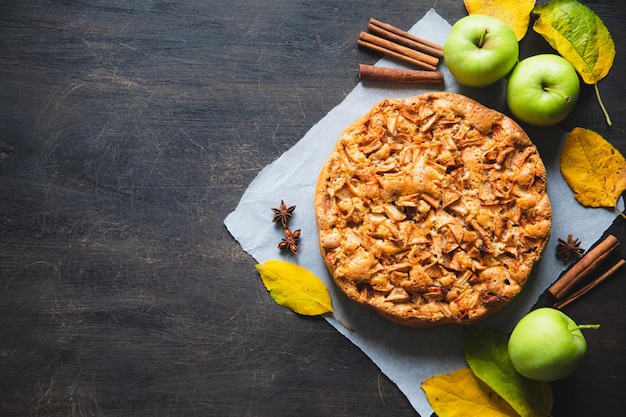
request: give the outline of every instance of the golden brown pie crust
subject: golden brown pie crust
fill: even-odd
[[[320,174],[315,191],[315,210],[321,254],[337,286],[352,300],[372,308],[391,321],[410,326],[429,327],[448,323],[469,324],[500,309],[521,291],[533,267],[548,242],[551,226],[551,207],[546,190],[546,171],[536,148],[522,129],[510,118],[462,95],[451,93],[429,93],[409,98],[383,100],[343,132]]]

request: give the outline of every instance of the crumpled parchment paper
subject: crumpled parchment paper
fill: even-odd
[[[446,91],[462,93],[477,100],[487,106],[506,113],[505,80],[485,89],[467,89],[457,84],[442,60],[438,69],[444,72],[446,85],[427,89],[379,82],[360,82],[344,100],[308,131],[300,141],[273,163],[265,167],[252,182],[242,197],[238,206],[225,220],[226,227],[244,250],[260,263],[273,259],[282,259],[302,265],[317,275],[329,288],[335,309],[355,330],[349,331],[333,316],[326,317],[327,321],[363,351],[399,388],[422,417],[430,417],[432,410],[419,384],[430,376],[451,372],[465,366],[462,327],[448,326],[430,329],[413,329],[389,323],[373,312],[348,300],[335,286],[319,253],[313,206],[314,189],[319,171],[332,150],[339,135],[349,124],[364,114],[381,99],[393,97],[406,97],[430,91]],[[582,247],[590,247],[611,224],[616,214],[610,210],[584,208],[575,201],[572,192],[564,182],[560,173],[558,157],[561,145],[566,134],[556,127],[534,130],[526,128],[527,132],[539,149],[547,169],[548,177],[548,191],[553,208],[553,225],[551,239],[541,260],[535,268],[522,293],[499,313],[480,322],[480,326],[486,326],[508,332],[522,316],[528,312],[537,299],[567,266],[556,255],[557,238],[572,234],[582,240]],[[278,249],[277,245],[284,236],[281,227],[271,221],[273,214],[270,208],[278,206],[282,198],[286,204],[297,206],[290,224],[292,230],[301,229],[302,236],[297,257]],[[451,26],[432,9],[408,31],[443,45]],[[383,58],[375,65],[391,67],[402,67],[397,63]]]

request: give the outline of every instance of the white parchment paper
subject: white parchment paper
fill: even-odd
[[[407,97],[425,92],[441,90],[462,93],[475,99],[487,106],[506,113],[504,81],[486,89],[466,89],[456,83],[442,61],[438,69],[444,72],[445,86],[428,89],[374,82],[360,82],[344,100],[308,131],[303,138],[274,162],[263,169],[248,187],[235,211],[229,214],[225,221],[227,229],[246,251],[259,263],[272,259],[282,259],[302,265],[317,275],[329,287],[335,310],[351,324],[354,330],[350,331],[332,316],[327,317],[328,322],[363,351],[399,388],[422,417],[429,417],[433,411],[419,385],[423,380],[434,375],[451,372],[466,365],[464,358],[462,327],[448,326],[431,329],[413,329],[389,323],[371,311],[348,300],[335,286],[319,254],[313,206],[314,189],[319,171],[332,150],[339,135],[347,125],[364,114],[381,99],[393,97]],[[527,131],[539,149],[548,172],[548,191],[553,208],[553,225],[551,241],[521,294],[499,313],[481,322],[480,326],[488,326],[507,332],[533,306],[537,299],[558,276],[566,265],[555,256],[557,238],[572,234],[581,239],[583,248],[592,245],[611,224],[615,217],[613,211],[584,208],[575,201],[572,192],[564,182],[559,170],[558,157],[565,133],[556,127]],[[297,206],[290,223],[292,230],[301,229],[302,237],[297,257],[278,250],[277,245],[284,236],[281,227],[271,221],[273,214],[270,208],[278,206],[282,198],[286,204]],[[408,31],[443,45],[451,26],[432,9]],[[383,58],[376,65],[394,67],[402,66]]]

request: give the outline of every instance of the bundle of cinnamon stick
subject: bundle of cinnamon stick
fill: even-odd
[[[443,56],[443,50],[442,46],[370,17],[368,28],[369,32],[361,32],[358,41],[359,46],[378,52],[411,65],[420,69],[405,69],[381,67],[363,64],[359,65],[359,75],[361,79],[395,82],[402,83],[441,84],[444,80],[442,72],[436,71],[439,61]]]
[[[619,259],[611,265],[591,281],[589,281],[593,274],[598,271],[600,267],[604,266],[605,262],[620,244],[619,240],[614,235],[608,235],[593,248],[587,252],[574,264],[554,283],[549,288],[548,290],[555,298],[554,308],[562,308],[581,297],[609,277],[626,263],[625,259]]]

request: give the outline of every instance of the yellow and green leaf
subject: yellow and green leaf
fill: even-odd
[[[599,16],[589,8],[576,0],[553,0],[535,7],[533,13],[539,15],[532,28],[545,38],[548,43],[573,65],[585,83],[594,86],[598,100],[609,125],[611,125],[610,118],[600,98],[597,83],[607,75],[613,64],[616,52],[614,43],[609,31]]]
[[[550,383],[534,381],[524,377],[515,370],[508,354],[508,338],[505,334],[483,328],[466,328],[466,335],[465,352],[467,362],[475,375],[506,401],[522,417],[544,417],[549,416],[553,405],[553,398]]]

